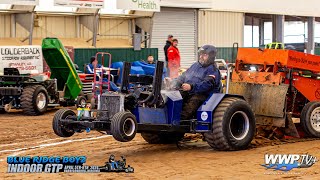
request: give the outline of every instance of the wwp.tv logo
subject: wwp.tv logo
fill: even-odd
[[[265,164],[262,164],[262,166],[267,168],[268,169],[272,169],[282,171],[289,171],[295,168],[308,168],[312,166],[317,160],[317,158],[311,155],[307,154],[301,154],[303,155],[295,154],[265,154]]]

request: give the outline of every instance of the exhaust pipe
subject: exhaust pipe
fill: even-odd
[[[230,93],[229,92],[230,77],[231,72],[232,68],[232,64],[229,64],[228,62],[227,67],[227,71],[226,86],[226,94]]]

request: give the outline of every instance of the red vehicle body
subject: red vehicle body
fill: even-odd
[[[267,49],[239,48],[234,72],[232,74],[232,80],[229,93],[231,93],[243,95],[252,107],[256,115],[257,124],[272,124],[279,127],[287,127],[294,122],[300,122],[304,131],[311,136],[320,137],[320,112],[320,56],[308,54],[292,50],[272,49]]]

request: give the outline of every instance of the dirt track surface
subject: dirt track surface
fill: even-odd
[[[77,134],[70,138],[59,138],[54,134],[51,125],[55,109],[45,115],[36,117],[26,116],[19,112],[4,114],[0,114],[0,179],[107,179],[164,179],[168,178],[173,179],[275,179],[283,178],[290,179],[319,179],[320,175],[320,162],[318,162],[311,167],[306,169],[294,169],[288,173],[278,172],[271,170],[267,170],[260,165],[264,163],[264,154],[268,153],[273,154],[303,154],[308,153],[320,159],[320,140],[292,143],[288,143],[280,145],[272,145],[252,147],[248,150],[233,152],[221,152],[212,150],[207,143],[201,140],[197,140],[185,141],[180,144],[181,150],[178,149],[176,145],[149,145],[138,135],[133,141],[126,143],[121,143],[116,141],[110,136],[103,135],[97,132]],[[131,174],[121,173],[102,173],[92,174],[70,173],[48,174],[44,173],[38,174],[14,174],[6,173],[7,169],[6,156],[13,156],[79,156],[83,155],[87,157],[86,165],[103,165],[108,158],[110,154],[114,154],[118,160],[122,154],[127,158],[127,164],[131,165],[135,169],[135,173]]]

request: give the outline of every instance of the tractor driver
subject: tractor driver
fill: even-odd
[[[188,120],[192,118],[195,114],[197,110],[203,103],[208,97],[212,93],[219,93],[221,84],[221,77],[220,72],[215,63],[215,59],[217,52],[216,48],[211,45],[204,45],[199,49],[198,54],[199,54],[198,61],[193,64],[189,69],[180,76],[178,78],[174,79],[172,84],[174,89],[180,89],[183,100],[183,109],[181,113],[181,120]]]
[[[92,56],[90,59],[90,65],[89,63],[86,67],[86,72],[89,74],[94,74],[94,68],[103,68],[101,64],[98,64],[98,60],[96,60],[95,56]],[[111,85],[110,89],[113,91],[118,91],[119,89],[116,85],[115,83],[111,82],[110,83],[110,87]],[[104,78],[103,77],[103,82],[108,82],[108,79]],[[99,77],[97,77],[97,82],[99,79]],[[106,68],[105,70],[107,70]],[[100,75],[101,77],[101,74]]]

